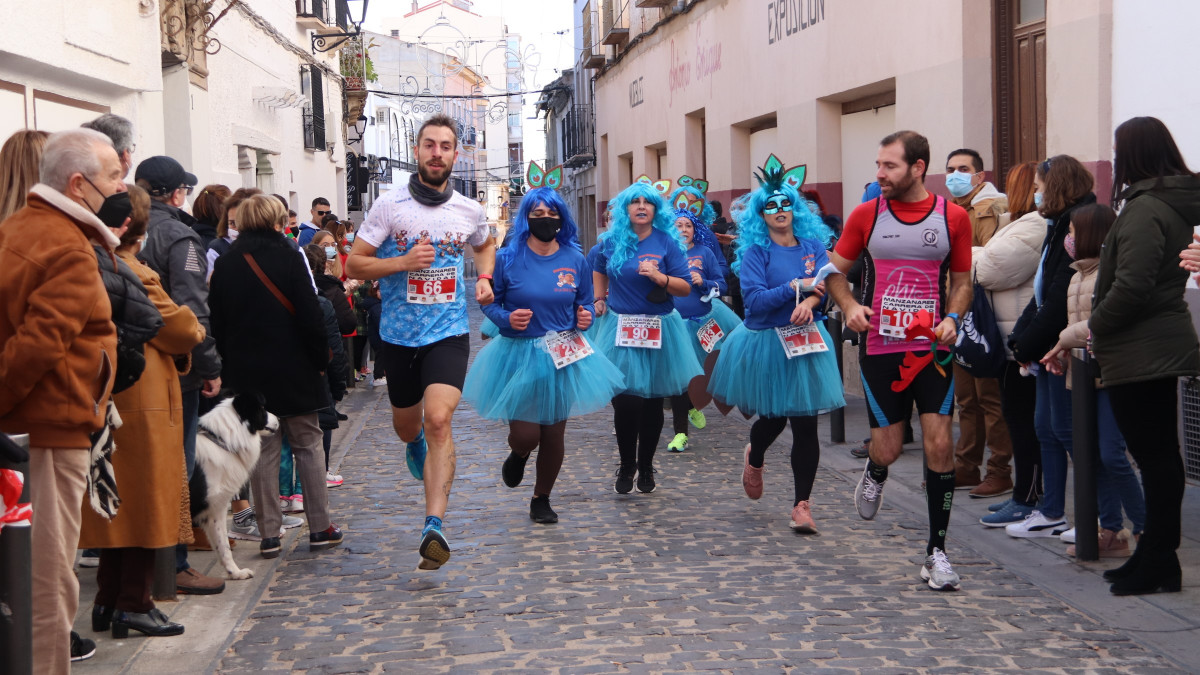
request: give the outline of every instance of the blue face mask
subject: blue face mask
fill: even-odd
[[[333,259],[336,255],[336,248],[333,246],[326,246],[324,248],[327,259]]]
[[[1042,205],[1043,201],[1043,192],[1035,192],[1034,197],[1034,203],[1035,207],[1040,209]]]
[[[973,175],[958,171],[955,171],[947,176],[945,183],[948,190],[954,197],[959,198],[968,194],[973,188],[971,182]]]
[[[763,209],[763,213],[767,215],[773,215],[781,211],[788,212],[792,211],[792,205],[789,199],[783,195],[775,195],[769,198]]]

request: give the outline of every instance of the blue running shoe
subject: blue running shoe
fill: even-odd
[[[1024,506],[1014,501],[1010,501],[999,510],[981,518],[980,522],[987,527],[996,528],[1005,527],[1010,524],[1023,522],[1027,518],[1036,510],[1037,506]]]
[[[423,480],[423,473],[427,450],[427,445],[423,429],[423,427],[418,436],[413,441],[406,444],[406,462],[412,476],[418,480]]]
[[[1010,498],[1001,502],[991,504],[988,506],[988,510],[991,514],[999,511],[1007,507],[1015,501],[1011,498]]]

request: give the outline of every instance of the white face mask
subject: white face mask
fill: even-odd
[[[231,228],[227,228],[227,235],[231,241],[236,240],[239,234],[238,230]]]
[[[147,238],[144,234],[139,240],[139,252],[144,251],[146,244]]]

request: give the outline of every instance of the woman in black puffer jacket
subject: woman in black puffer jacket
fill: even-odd
[[[1056,346],[1060,332],[1067,326],[1067,293],[1074,271],[1070,266],[1073,261],[1063,244],[1069,231],[1071,212],[1082,205],[1095,203],[1094,178],[1074,157],[1059,155],[1040,163],[1035,176],[1036,200],[1040,194],[1039,212],[1047,219],[1047,231],[1040,264],[1034,279],[1034,296],[1017,322],[1007,341],[1015,360],[1026,368],[1034,367]],[[1035,427],[1041,448],[1044,493],[1041,507],[1022,522],[1008,525],[1006,529],[1011,536],[1023,538],[1055,536],[1068,529],[1065,517],[1065,495],[1069,453],[1072,449],[1071,400],[1064,375],[1056,375],[1044,369],[1037,370],[1036,381]]]

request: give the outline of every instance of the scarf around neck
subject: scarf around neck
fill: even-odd
[[[426,206],[439,206],[444,204],[449,201],[454,192],[453,188],[448,184],[444,191],[438,191],[426,185],[420,181],[418,174],[413,173],[410,177],[409,186],[410,193],[415,200],[419,203]]]

